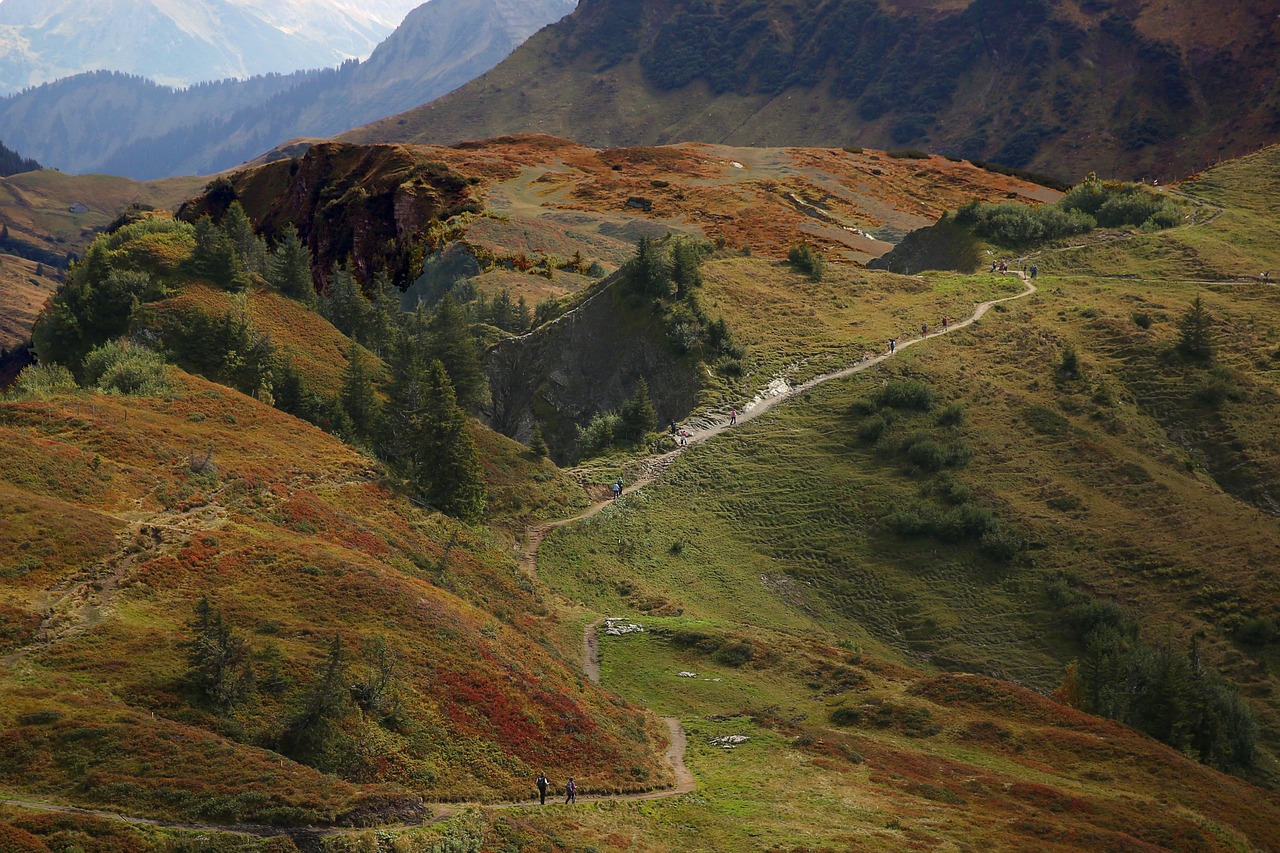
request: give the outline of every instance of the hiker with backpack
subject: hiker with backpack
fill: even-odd
[[[540,805],[545,805],[549,782],[544,772],[540,772],[537,777],[536,781],[536,785],[539,793]]]
[[[566,793],[566,797],[565,804],[576,803],[576,797],[577,787],[574,778],[570,777],[565,787]]]
[[[612,484],[613,497],[615,501],[619,499],[622,493],[623,489],[622,479],[620,478]]]

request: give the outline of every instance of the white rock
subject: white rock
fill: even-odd
[[[687,678],[697,678],[698,674],[694,672],[682,671],[677,673],[678,677]]]

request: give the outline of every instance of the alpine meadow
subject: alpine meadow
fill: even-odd
[[[753,0],[425,3],[405,15],[396,5],[292,2],[270,14],[235,1],[146,10],[201,44],[229,43],[239,14],[274,39],[348,56],[351,27],[387,36],[367,60],[175,89],[130,75],[143,66],[212,77],[117,24],[123,3],[77,15],[9,0],[0,51],[11,71],[80,43],[157,53],[18,93],[0,109],[0,579],[0,850],[4,853],[586,853],[896,851],[1280,851],[1280,310],[1280,93],[1273,73],[1280,23],[1271,4],[1084,0]],[[284,61],[239,40],[244,68]]]

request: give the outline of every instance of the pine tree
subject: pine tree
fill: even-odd
[[[420,313],[399,336],[391,358],[391,378],[386,388],[387,398],[382,421],[380,452],[395,465],[427,503],[445,513],[468,520],[478,519],[484,511],[485,488],[478,459],[465,412],[458,406],[453,387],[443,366],[438,360],[425,361],[418,337],[423,322]]]
[[[366,346],[379,356],[384,356],[389,352],[395,338],[396,332],[403,320],[404,313],[401,308],[401,295],[385,270],[380,270],[376,273],[372,286],[367,334]]]
[[[340,635],[334,635],[324,662],[317,668],[316,675],[299,710],[282,735],[283,747],[288,754],[321,767],[326,763],[326,752],[335,732],[336,723],[351,709],[347,681],[348,659]]]
[[[207,216],[202,216],[197,222],[194,229],[195,247],[188,261],[189,270],[193,275],[225,289],[242,290],[248,287],[250,279],[246,268],[224,231]]]
[[[207,596],[202,596],[195,606],[195,618],[186,625],[193,637],[186,643],[188,665],[187,680],[201,697],[216,709],[225,710],[244,701],[252,687],[253,677],[249,662],[249,648],[244,639],[238,636],[224,620],[221,612],[214,609]]]
[[[415,473],[415,485],[428,503],[447,514],[468,521],[478,521],[485,510],[486,489],[478,456],[464,411],[458,406],[452,384],[442,363],[434,359],[426,369],[425,393],[426,415],[422,424],[420,458],[426,462]]]
[[[266,275],[270,286],[282,295],[292,298],[312,307],[316,305],[316,295],[311,272],[312,259],[310,252],[302,242],[295,227],[290,223],[282,232],[280,241],[268,262]]]
[[[671,276],[676,286],[676,297],[682,300],[692,290],[702,285],[700,267],[702,260],[702,250],[693,240],[682,237],[674,240],[672,247],[672,271]]]
[[[446,294],[437,307],[430,323],[430,337],[425,356],[426,360],[437,360],[442,363],[455,390],[458,405],[467,411],[472,411],[488,396],[487,379],[482,368],[478,343],[472,335],[463,311],[450,295]]]
[[[530,441],[528,445],[532,453],[539,458],[543,458],[548,455],[549,449],[546,443],[540,424],[535,424]]]
[[[331,272],[325,300],[322,305],[324,316],[342,333],[363,342],[368,332],[372,309],[362,292],[354,277],[346,267],[340,267],[335,265]]]
[[[635,393],[620,407],[619,414],[621,420],[619,432],[620,437],[633,441],[640,441],[657,428],[657,415],[650,396],[650,390],[646,379],[640,378]]]
[[[666,259],[660,246],[648,237],[641,237],[637,245],[637,250],[631,261],[631,280],[633,288],[643,294],[659,297],[669,296],[671,291],[670,273]]]
[[[1177,348],[1186,357],[1203,362],[1209,362],[1213,359],[1212,330],[1214,319],[1204,307],[1201,297],[1197,295],[1193,302],[1179,322],[1180,336]]]
[[[362,439],[368,439],[374,436],[378,425],[380,405],[362,348],[356,341],[352,340],[349,345],[340,398],[341,405],[349,419],[356,435]]]
[[[249,272],[263,274],[266,269],[266,254],[265,245],[255,232],[253,226],[240,202],[236,201],[231,204],[223,218],[221,226],[227,238],[244,266]]]

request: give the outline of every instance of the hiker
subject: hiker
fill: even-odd
[[[999,273],[1006,273],[1008,269],[1007,262],[1002,259],[999,264]]]
[[[944,331],[949,328],[949,320],[948,316],[944,315],[941,320],[941,324]]]
[[[889,353],[892,354],[896,351],[896,338],[889,338]]]
[[[576,803],[576,794],[577,788],[574,778],[570,777],[565,787],[566,793],[566,797],[565,804]]]
[[[737,413],[736,408],[735,410],[731,410],[729,420],[729,425],[732,426],[736,425]]]
[[[995,273],[998,267],[998,260],[993,259],[991,263],[991,267],[990,272]]]
[[[1030,278],[1034,280],[1038,274],[1038,265],[1032,264],[1030,268]]]
[[[687,446],[688,434],[687,430],[680,430],[680,446]]]
[[[676,435],[678,428],[675,420],[671,418],[669,429],[672,436]]]
[[[921,328],[922,333],[922,337],[928,335],[928,327],[927,323],[922,323]]]
[[[615,501],[619,499],[622,493],[623,487],[621,477],[615,482],[613,483],[612,488],[613,496]]]
[[[539,794],[540,805],[545,805],[546,797],[549,785],[549,782],[544,772],[540,772],[536,779],[536,783]]]

